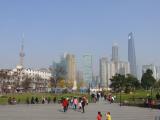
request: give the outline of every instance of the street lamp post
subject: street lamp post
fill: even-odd
[[[122,93],[123,84],[123,80],[124,80],[123,76],[120,76],[120,81],[119,85],[120,89],[120,107],[122,104],[122,94],[121,91]]]
[[[56,74],[54,79],[55,83],[55,95],[57,90],[57,88],[56,90],[57,84]]]
[[[121,85],[120,88],[120,107],[121,105],[121,98],[122,100],[121,95]]]
[[[152,92],[153,88],[151,86],[151,100],[152,98]]]
[[[88,94],[90,94],[90,90],[91,86],[90,85],[90,81],[89,84]]]

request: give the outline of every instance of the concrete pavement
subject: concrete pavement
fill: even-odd
[[[87,106],[86,107],[86,112],[84,113],[79,112],[81,111],[75,111],[71,109],[70,109],[65,113],[62,112],[62,110],[61,105],[57,104],[47,104],[27,105],[8,105],[0,106],[0,120],[96,120],[97,112],[100,111],[102,112],[103,116],[103,120],[105,120],[105,113],[109,111],[111,112],[112,120],[156,120],[155,117],[156,116],[160,115],[160,110],[156,110],[145,108],[131,107],[123,106],[121,107],[117,104],[110,104],[103,102],[99,102],[101,103],[92,103]]]

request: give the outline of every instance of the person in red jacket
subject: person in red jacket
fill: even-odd
[[[98,112],[97,119],[98,120],[102,120],[102,116],[101,112]]]
[[[62,102],[62,104],[64,112],[68,111],[67,110],[68,101],[64,98]]]

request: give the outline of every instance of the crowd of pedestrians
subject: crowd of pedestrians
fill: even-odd
[[[63,112],[67,112],[69,110],[73,110],[79,112],[85,113],[85,106],[88,105],[88,98],[85,96],[78,97],[76,96],[72,97],[74,96],[68,97],[62,97],[58,101],[56,97],[48,97],[42,96],[41,98],[35,97],[32,96],[31,98],[27,97],[26,99],[26,103],[29,104],[44,104],[55,103],[59,103],[62,107]],[[112,97],[110,96],[106,97],[106,96],[99,92],[95,93],[97,94],[91,94],[91,101],[93,102],[97,102],[101,99],[99,98],[104,98],[104,100],[106,100],[111,101]],[[12,105],[19,104],[17,103],[21,101],[19,100],[16,101],[15,97],[11,98],[10,96],[8,99],[8,104],[14,104]],[[107,112],[105,116],[106,118],[106,120],[111,120],[111,117],[110,112]],[[98,115],[96,117],[97,120],[102,120],[102,116],[101,112],[98,112]]]
[[[102,92],[92,92],[91,95],[91,102],[96,103],[97,101],[98,103],[101,97],[104,101],[108,101],[110,104],[114,102],[116,98],[116,96],[112,96],[112,94],[111,93],[107,94],[105,94]]]
[[[45,97],[43,95],[41,99],[37,97],[31,97],[31,98],[30,100],[27,96],[26,103],[29,104],[47,104],[51,103],[52,99],[51,101],[51,97]],[[54,98],[53,101],[54,103]]]
[[[101,97],[102,98],[104,96],[102,92],[94,92],[94,90],[91,94],[91,102],[95,103],[99,101]]]
[[[76,111],[77,110],[83,112],[81,113],[85,113],[85,106],[88,105],[88,101],[87,97],[83,96],[81,97],[71,97],[61,98],[61,103],[63,110],[63,112],[66,112],[69,108],[75,110]]]
[[[60,97],[62,98],[57,100],[57,98],[55,97],[48,97],[42,96],[41,98],[37,97],[33,97],[33,95],[31,98],[27,97],[25,102],[28,104],[46,104],[55,103],[59,103],[62,107],[63,112],[67,112],[69,110],[73,110],[79,112],[85,113],[85,106],[88,105],[88,101],[89,102],[87,97],[86,96],[82,96],[78,97],[76,96],[72,97],[74,96],[68,97]],[[100,92],[96,92],[98,93],[92,93],[91,96],[91,102],[95,103],[100,101],[100,97],[101,99],[108,100],[111,104],[114,100],[114,96],[113,98],[111,95],[105,95],[102,93]],[[8,100],[8,104],[10,104],[14,105],[20,103],[20,99],[16,100],[14,96],[13,98],[9,97]],[[97,119],[98,120],[102,120],[102,116],[101,112],[98,112]],[[109,112],[107,113],[106,114],[106,120],[111,120],[110,112]]]

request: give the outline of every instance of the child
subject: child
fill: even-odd
[[[107,114],[106,112],[106,120],[111,120],[111,116],[109,111]]]
[[[80,108],[81,110],[82,106],[81,100],[78,104],[79,110]]]
[[[97,119],[98,120],[102,120],[102,116],[101,112],[98,112]]]

